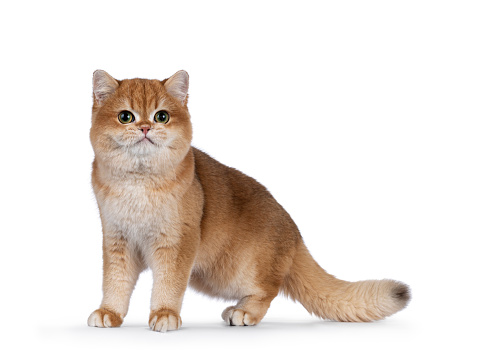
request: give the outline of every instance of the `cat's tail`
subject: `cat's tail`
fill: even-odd
[[[395,313],[406,307],[411,297],[409,288],[406,284],[392,280],[370,280],[355,282],[349,282],[340,280],[329,274],[318,265],[310,254],[305,245],[301,242],[294,258],[292,266],[283,283],[282,290],[291,299],[299,301],[308,311],[322,318],[338,321],[355,322],[367,322],[382,319]]]

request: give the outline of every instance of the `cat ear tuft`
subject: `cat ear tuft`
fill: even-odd
[[[107,98],[116,91],[119,85],[118,81],[116,80],[106,72],[102,70],[96,70],[93,75],[93,88],[94,98],[100,105]]]
[[[189,80],[189,76],[187,72],[183,70],[177,72],[166,81],[164,85],[165,88],[170,95],[180,101],[185,106],[188,94]]]

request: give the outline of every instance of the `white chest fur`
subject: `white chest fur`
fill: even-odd
[[[179,237],[180,227],[180,217],[177,198],[171,193],[156,190],[151,184],[137,179],[123,181],[119,183],[110,184],[109,188],[96,193],[98,202],[104,223],[109,228],[120,233],[127,241],[143,249],[154,240],[170,242]]]

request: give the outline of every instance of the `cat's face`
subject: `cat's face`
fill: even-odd
[[[192,136],[192,129],[187,106],[188,74],[182,70],[168,79],[161,81],[157,80],[135,79],[119,81],[114,79],[104,71],[99,70],[94,73],[93,86],[94,99],[90,137],[96,157],[112,166],[130,171],[140,167],[158,172],[167,171],[167,167],[176,166],[184,157],[189,150]]]

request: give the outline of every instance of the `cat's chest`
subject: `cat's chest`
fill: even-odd
[[[97,193],[97,197],[102,216],[108,226],[120,232],[123,237],[129,241],[143,244],[154,240],[171,238],[177,236],[180,220],[179,210],[177,200],[173,194],[157,191],[142,183],[131,181],[109,186],[107,190],[101,191]]]

